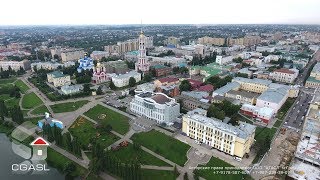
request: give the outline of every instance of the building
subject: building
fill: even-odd
[[[197,87],[197,91],[201,91],[206,92],[210,94],[213,92],[214,88],[214,86],[210,84],[206,84],[208,85],[203,85],[198,88]]]
[[[172,73],[172,68],[170,67],[159,64],[155,65],[151,67],[154,68],[156,77],[163,76],[167,76],[167,75]]]
[[[271,108],[265,107],[258,107],[253,105],[247,104],[243,104],[240,110],[241,113],[252,117],[253,118],[254,118],[258,121],[262,122],[266,124],[270,124],[269,123],[272,119],[274,116],[275,111]]]
[[[135,70],[137,71],[141,70],[139,71],[145,72],[149,71],[150,67],[150,63],[149,63],[147,58],[146,55],[146,37],[141,30],[141,33],[139,37],[139,49],[138,60],[135,65]]]
[[[93,59],[92,59],[89,57],[85,56],[85,57],[78,60],[79,66],[77,69],[78,73],[82,73],[80,72],[87,70],[92,70],[94,66]]]
[[[305,86],[306,87],[320,87],[320,63],[318,62],[313,68],[310,74],[310,75],[306,81]]]
[[[281,69],[277,69],[275,70],[271,73],[270,74],[269,78],[276,81],[288,83],[293,83],[298,76],[299,72],[299,70],[295,69],[287,69],[283,68]]]
[[[232,56],[223,57],[221,56],[216,56],[216,63],[220,65],[228,64],[228,63],[232,62],[232,61],[234,57]]]
[[[97,63],[97,66],[93,68],[93,73],[92,82],[98,84],[105,82],[109,80],[110,80],[110,79],[107,74],[106,72],[106,68],[105,67],[100,64],[102,63]]]
[[[217,38],[205,36],[204,37],[198,38],[198,43],[201,44],[206,45],[210,45],[221,46],[225,44],[225,38]]]
[[[75,62],[67,61],[69,62],[63,63],[52,62],[48,61],[50,62],[39,62],[31,63],[31,70],[34,72],[35,69],[40,70],[38,69],[51,70],[55,70],[59,67],[64,67],[64,68],[72,66],[76,65],[75,64]]]
[[[160,92],[165,94],[171,97],[174,97],[179,95],[180,93],[180,91],[178,85],[172,85],[168,86],[161,86],[157,88],[157,92]]]
[[[165,44],[167,44],[168,47],[178,47],[176,46],[180,43],[180,39],[176,37],[171,36],[169,37],[168,37]]]
[[[61,56],[62,62],[73,61],[78,60],[82,58],[83,58],[85,53],[84,53],[83,49],[79,48],[81,49],[74,49],[62,50],[61,52]]]
[[[110,56],[110,53],[106,51],[93,51],[90,55],[90,57],[94,60],[98,60],[98,61],[102,59],[104,56],[106,58]]]
[[[280,109],[287,99],[289,95],[289,89],[285,87],[280,87],[278,88],[269,88],[260,95],[257,99],[256,106],[259,107],[266,107],[271,108],[277,113],[279,109]]]
[[[65,85],[61,87],[61,90],[64,95],[68,95],[78,93],[83,89],[83,86],[81,85]]]
[[[103,62],[102,61],[101,66],[105,68],[106,73],[110,73],[123,74],[127,73],[129,70],[128,66],[125,61],[121,60],[118,60],[116,61]]]
[[[135,95],[134,99],[130,102],[130,109],[132,112],[142,116],[148,119],[153,120],[160,124],[164,123],[168,125],[172,125],[176,120],[177,122],[177,118],[180,114],[180,104],[175,101],[175,99],[171,98],[166,95],[162,93],[145,92],[140,94]]]
[[[267,52],[272,53],[270,52],[275,52],[275,47],[263,46],[258,46],[257,48],[256,46],[256,51],[259,52]]]
[[[138,94],[146,92],[154,92],[155,88],[154,84],[152,83],[143,83],[145,84],[141,84],[137,85],[136,89],[134,90],[136,94]]]
[[[203,82],[202,81],[198,81],[193,79],[187,79],[189,82],[191,86],[191,90],[195,90],[199,88],[203,85]]]
[[[261,41],[261,37],[259,36],[246,36],[243,38],[228,38],[227,41],[228,46],[238,45],[251,46],[257,44],[259,44]]]
[[[181,95],[174,97],[178,100],[181,100],[182,102],[182,106],[187,110],[192,110],[197,108],[208,109],[210,105],[209,101],[207,98],[209,97],[209,93],[205,92],[195,91],[186,92],[188,91],[184,91],[180,93],[182,94]]]
[[[10,66],[12,70],[17,71],[21,69],[22,68],[24,70],[30,70],[31,68],[31,64],[29,60],[24,60],[22,61],[0,61],[0,69],[1,67],[3,71],[4,69],[4,71],[9,69]]]
[[[234,99],[238,101],[240,102],[238,103],[245,104],[249,104],[253,105],[256,104],[257,96],[258,98],[259,94],[251,92],[245,91],[239,91],[232,90],[228,91],[225,95],[225,97]]]
[[[136,81],[137,82],[141,81],[141,74],[135,71],[131,71],[129,72],[124,74],[114,75],[111,77],[112,81],[116,87],[123,87],[129,85],[129,80],[132,76]]]
[[[111,55],[118,55],[123,54],[125,53],[139,50],[139,39],[132,39],[125,41],[121,42],[117,42],[117,44],[112,45],[104,46],[104,50]],[[145,48],[152,48],[153,46],[153,37],[151,36],[145,36]]]
[[[47,80],[49,83],[53,83],[54,87],[60,87],[66,85],[70,85],[71,83],[70,77],[69,75],[65,75],[60,71],[53,71],[55,72],[48,73],[47,76]]]
[[[161,86],[166,86],[175,85],[179,84],[179,80],[178,78],[164,77],[166,78],[161,78],[154,81],[154,84],[156,88],[157,88]]]
[[[196,113],[190,113],[183,116],[182,127],[182,131],[189,137],[230,155],[242,158],[245,154],[250,152],[250,148],[254,142],[254,138],[256,126],[247,123],[241,122],[239,126],[233,126],[225,123],[218,119],[214,118],[209,118],[204,115]]]

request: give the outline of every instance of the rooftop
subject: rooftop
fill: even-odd
[[[165,83],[165,82],[169,83],[179,81],[179,79],[178,78],[174,78],[167,77],[158,79],[161,83]]]
[[[206,92],[200,91],[184,91],[180,93],[183,95],[184,95],[192,97],[196,99],[200,99],[199,100],[204,98],[210,95]]]
[[[288,89],[284,88],[279,88],[275,89],[273,88],[269,88],[261,94],[258,98],[258,99],[269,102],[277,103],[281,102],[282,99],[287,95]]]
[[[240,138],[246,139],[247,138],[252,134],[254,134],[256,126],[243,122],[242,123],[241,121],[239,126],[233,126],[225,123],[218,119],[214,118],[209,118],[205,116],[197,114],[187,116],[189,117],[195,121],[202,123],[210,127],[219,129],[221,130],[237,136]]]
[[[64,75],[61,71],[54,71],[50,73],[47,74],[51,74],[54,78],[64,77],[68,75]]]
[[[276,72],[290,74],[295,74],[295,72],[291,70],[284,68],[280,68],[282,69],[277,69],[272,72]]]
[[[270,80],[259,79],[257,78],[251,79],[240,77],[236,77],[232,80],[237,82],[241,83],[240,82],[244,83],[248,83],[261,84],[268,86],[273,82]]]
[[[239,91],[231,90],[227,93],[229,94],[240,95],[244,97],[251,98],[255,98],[256,97],[260,95],[257,93],[250,92],[244,91],[239,90],[241,91]]]
[[[320,179],[320,169],[317,167],[307,163],[301,162],[300,160],[296,159],[294,159],[290,167],[289,168],[288,176],[293,178],[296,179],[316,179]]]
[[[213,95],[219,95],[224,96],[225,94],[226,93],[230,91],[231,90],[237,89],[240,88],[240,84],[237,82],[233,82],[229,83],[226,85],[218,89],[213,92]]]

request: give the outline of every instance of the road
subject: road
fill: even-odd
[[[320,60],[320,50],[318,50],[314,55],[312,59],[310,60],[305,68],[305,69],[302,74],[299,75],[296,81],[296,84],[299,85],[303,86],[305,84],[303,84],[305,79],[307,78],[306,76],[308,75],[308,71],[314,63],[318,60]]]

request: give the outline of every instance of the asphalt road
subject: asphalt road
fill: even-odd
[[[308,70],[312,65],[315,61],[320,60],[320,51],[318,50],[313,57],[309,62],[305,68],[305,69],[302,74],[299,75],[296,81],[296,84],[299,85],[303,86],[304,84],[303,85],[304,79],[308,78],[305,76],[307,76]]]

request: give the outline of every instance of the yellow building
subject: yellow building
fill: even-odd
[[[247,123],[241,122],[239,126],[233,126],[225,123],[215,118],[209,118],[202,114],[195,113],[189,112],[188,114],[183,116],[182,127],[182,132],[186,133],[187,136],[198,141],[206,144],[212,147],[228,154],[242,158],[245,154],[250,152],[250,149],[254,141],[255,130],[256,128],[255,126]]]
[[[273,82],[269,80],[259,79],[256,78],[254,79],[243,78],[237,77],[232,80],[234,82],[238,82],[240,85],[241,86],[240,89],[247,91],[258,93],[261,93],[265,91],[269,88],[269,85]]]
[[[199,44],[208,45],[215,45],[220,46],[225,44],[225,38],[216,38],[205,36],[201,38],[198,38],[198,42]]]
[[[70,76],[68,75],[64,75],[62,72],[58,71],[53,71],[55,72],[48,73],[47,76],[47,81],[50,83],[54,83],[52,84],[56,87],[60,87],[66,85],[70,85],[71,83]]]

